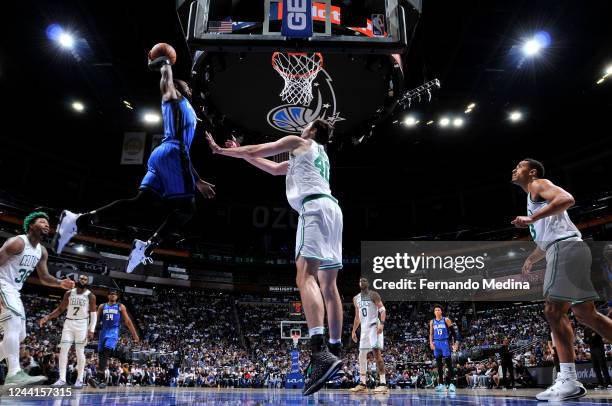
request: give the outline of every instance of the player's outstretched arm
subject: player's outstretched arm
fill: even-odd
[[[301,146],[307,141],[297,136],[287,136],[273,142],[253,145],[243,146],[232,148],[222,148],[217,145],[211,134],[207,132],[207,136],[206,137],[213,153],[238,158],[263,158],[285,152],[289,152]]]
[[[43,245],[42,250],[42,255],[40,260],[36,268],[38,276],[40,280],[44,285],[53,287],[57,287],[65,289],[70,289],[74,288],[74,282],[69,279],[58,279],[49,274],[47,264],[48,254],[46,249]]]
[[[16,237],[12,237],[5,242],[0,249],[0,266],[5,265],[8,260],[14,255],[21,253],[25,247],[24,241],[20,238]]]
[[[263,171],[275,176],[286,175],[288,167],[288,161],[285,161],[278,163],[265,158],[247,158],[246,161],[257,168]]]
[[[46,324],[50,320],[54,319],[60,316],[64,312],[65,312],[68,306],[69,301],[70,291],[66,291],[60,303],[49,315],[45,316],[39,320],[39,326],[42,328],[44,324]]]
[[[162,101],[166,102],[179,99],[177,93],[174,83],[172,69],[171,65],[166,64],[161,66],[160,73],[161,73],[160,86],[160,90],[162,97]]]
[[[126,308],[122,303],[120,306],[122,318],[124,321],[130,332],[135,343],[139,343],[139,338],[131,319],[130,318],[127,312]]]
[[[288,167],[288,161],[278,163],[268,159],[264,158],[244,158],[247,162],[259,169],[274,176],[286,175]],[[233,148],[240,147],[240,145],[232,135],[232,139],[225,142],[226,148]]]

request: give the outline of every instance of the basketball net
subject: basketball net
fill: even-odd
[[[294,349],[297,348],[300,337],[300,334],[298,333],[292,333],[291,338],[292,338],[293,346]]]
[[[272,64],[274,68],[281,76],[285,83],[284,87],[280,95],[282,100],[290,104],[309,105],[313,98],[312,91],[312,83],[323,66],[323,57],[321,53],[290,53],[274,52],[272,56]]]

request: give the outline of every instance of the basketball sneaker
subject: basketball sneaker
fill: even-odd
[[[447,389],[445,385],[441,384],[438,384],[435,389],[436,392],[446,392]]]
[[[303,395],[307,396],[319,391],[330,378],[335,375],[337,371],[341,368],[342,361],[328,351],[326,347],[322,347],[321,351],[314,352],[311,356],[312,370],[309,378],[306,380],[303,391]]]
[[[154,261],[145,254],[146,250],[149,246],[151,242],[146,242],[136,239],[135,239],[132,246],[132,250],[129,256],[127,265],[126,270],[127,273],[132,273],[137,266],[141,264],[145,265]]]
[[[358,385],[350,389],[349,388],[349,392],[354,393],[368,393],[368,389],[366,385],[360,382]]]
[[[376,394],[385,394],[389,393],[389,390],[387,386],[385,385],[380,385],[375,388],[374,387],[373,393]]]
[[[80,215],[67,210],[62,211],[58,225],[56,229],[56,233],[53,239],[52,244],[53,248],[57,254],[61,254],[64,248],[73,236],[77,234],[77,220]]]
[[[448,387],[448,391],[452,393],[456,392],[456,388],[454,384],[451,383]]]
[[[84,385],[82,381],[81,380],[77,380],[73,386],[74,389],[83,389]]]
[[[558,376],[554,384],[544,391],[536,395],[536,399],[542,401],[562,401],[579,398],[585,396],[587,392],[583,385],[578,381],[570,379],[565,379],[559,376]]]
[[[60,379],[59,379],[54,383],[53,382],[52,386],[66,386],[66,382],[64,380]]]
[[[6,378],[4,384],[12,386],[22,386],[40,384],[47,380],[47,376],[31,376],[26,373],[22,370],[16,373],[16,374]]]

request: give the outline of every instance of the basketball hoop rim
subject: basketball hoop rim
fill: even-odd
[[[290,74],[286,72],[279,68],[275,62],[276,56],[282,53],[277,51],[272,54],[272,66],[281,76],[294,79],[295,78],[307,78],[316,75],[323,67],[324,60],[323,55],[319,52],[315,52],[311,54],[318,56],[320,62],[316,69],[310,71],[303,74]],[[304,52],[286,52],[284,53],[290,56],[304,56],[310,53]]]

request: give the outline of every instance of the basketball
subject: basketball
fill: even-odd
[[[168,57],[172,65],[174,65],[176,61],[176,52],[174,48],[170,45],[166,43],[158,43],[150,50],[148,56],[149,60],[153,60],[160,57],[164,56]]]

